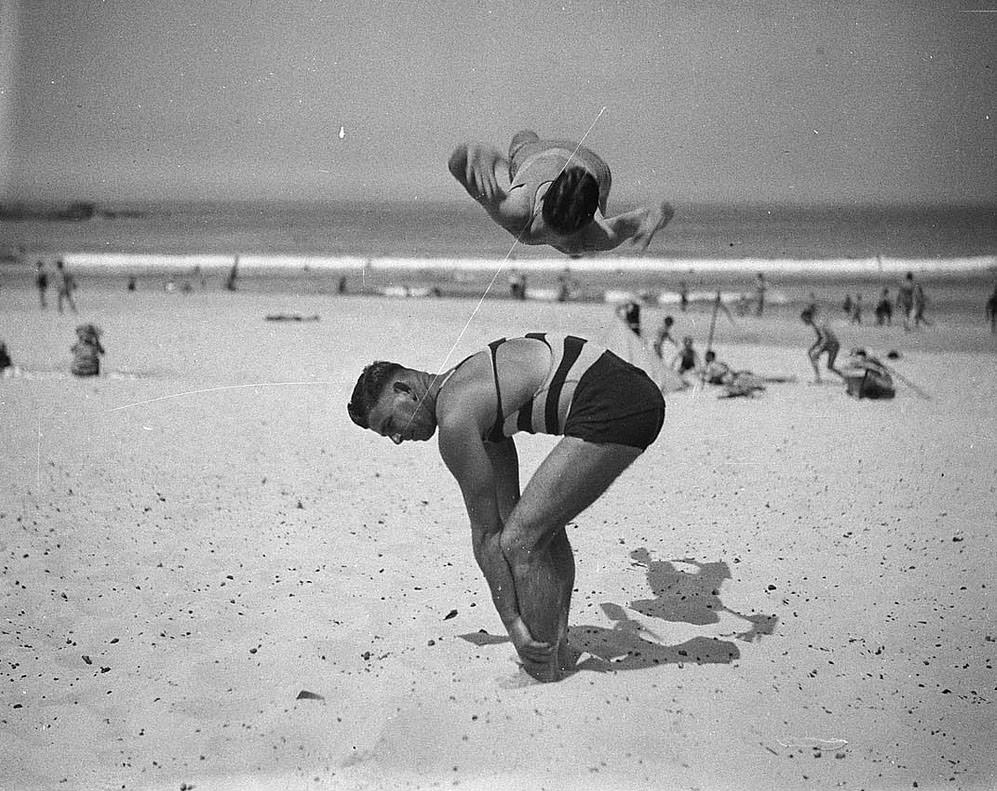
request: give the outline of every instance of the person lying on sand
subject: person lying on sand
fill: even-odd
[[[821,379],[818,364],[821,356],[827,354],[826,366],[829,371],[833,372],[844,380],[844,374],[834,366],[840,346],[838,339],[829,326],[826,318],[806,308],[800,315],[802,322],[813,328],[816,334],[816,340],[807,351],[815,376],[814,383],[821,384]]]
[[[730,365],[717,359],[716,354],[712,349],[705,353],[702,374],[703,381],[707,384],[723,386],[724,391],[718,398],[752,397],[765,390],[767,383],[778,383],[795,382],[796,378],[792,376],[773,376],[765,377],[759,376],[748,370],[734,370]]]
[[[605,216],[611,178],[610,168],[598,155],[577,143],[565,140],[543,140],[532,130],[523,130],[514,135],[507,156],[496,147],[483,143],[466,143],[457,146],[449,158],[449,170],[471,196],[480,203],[492,219],[523,243],[530,245],[548,244],[560,251],[573,256],[612,249],[629,239],[634,245],[646,250],[656,232],[667,224],[675,212],[670,204],[663,201],[659,206],[634,210],[609,218]]]
[[[558,681],[571,666],[567,637],[569,605],[574,581],[574,558],[564,527],[602,494],[618,476],[658,437],[666,407],[659,388],[645,373],[600,346],[579,337],[549,333],[531,333],[523,337],[496,340],[445,373],[436,375],[380,360],[366,367],[357,382],[347,409],[354,423],[399,443],[412,440],[425,441],[438,432],[439,453],[461,489],[471,526],[473,554],[491,590],[492,600],[528,674],[541,681]],[[563,436],[520,492],[518,457],[513,435],[522,431]]]

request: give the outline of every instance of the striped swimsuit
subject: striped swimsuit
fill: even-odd
[[[656,438],[664,419],[664,402],[660,390],[644,372],[624,361],[611,352],[576,336],[529,332],[525,337],[544,342],[551,351],[551,365],[547,376],[530,398],[506,414],[505,409],[513,405],[503,405],[496,361],[496,351],[507,339],[499,339],[489,344],[496,392],[496,419],[484,439],[490,442],[499,442],[520,431],[577,437],[591,442],[609,442],[645,448]]]

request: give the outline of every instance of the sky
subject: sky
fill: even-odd
[[[514,132],[529,127],[546,136],[583,140],[613,168],[613,199],[632,202],[661,197],[680,202],[965,204],[997,202],[997,0],[775,2],[646,0],[539,1],[411,0],[0,0],[0,196],[9,201],[200,199],[291,200],[466,200],[445,164],[459,142],[478,139],[506,148]]]

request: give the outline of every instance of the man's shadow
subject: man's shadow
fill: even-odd
[[[740,657],[740,651],[733,642],[699,635],[678,645],[665,645],[659,637],[641,621],[629,617],[624,608],[606,601],[600,605],[614,626],[580,625],[569,627],[568,638],[573,658],[571,671],[587,670],[598,672],[642,669],[667,664],[695,663],[700,664],[730,663]],[[703,625],[718,623],[722,611],[747,621],[751,628],[731,636],[749,643],[773,632],[778,621],[776,616],[744,615],[728,608],[720,601],[719,592],[723,581],[730,578],[729,568],[724,562],[702,563],[687,559],[676,561],[694,566],[698,570],[692,574],[679,570],[669,561],[653,561],[646,549],[641,548],[630,553],[635,565],[646,567],[648,583],[656,598],[631,601],[629,608],[639,613],[667,621]],[[508,642],[509,638],[480,631],[459,636],[479,646]]]

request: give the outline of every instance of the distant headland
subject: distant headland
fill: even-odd
[[[97,219],[137,218],[143,217],[145,213],[137,210],[125,210],[109,209],[90,202],[81,201],[59,206],[17,203],[7,204],[0,204],[0,220],[9,221],[87,221]]]

